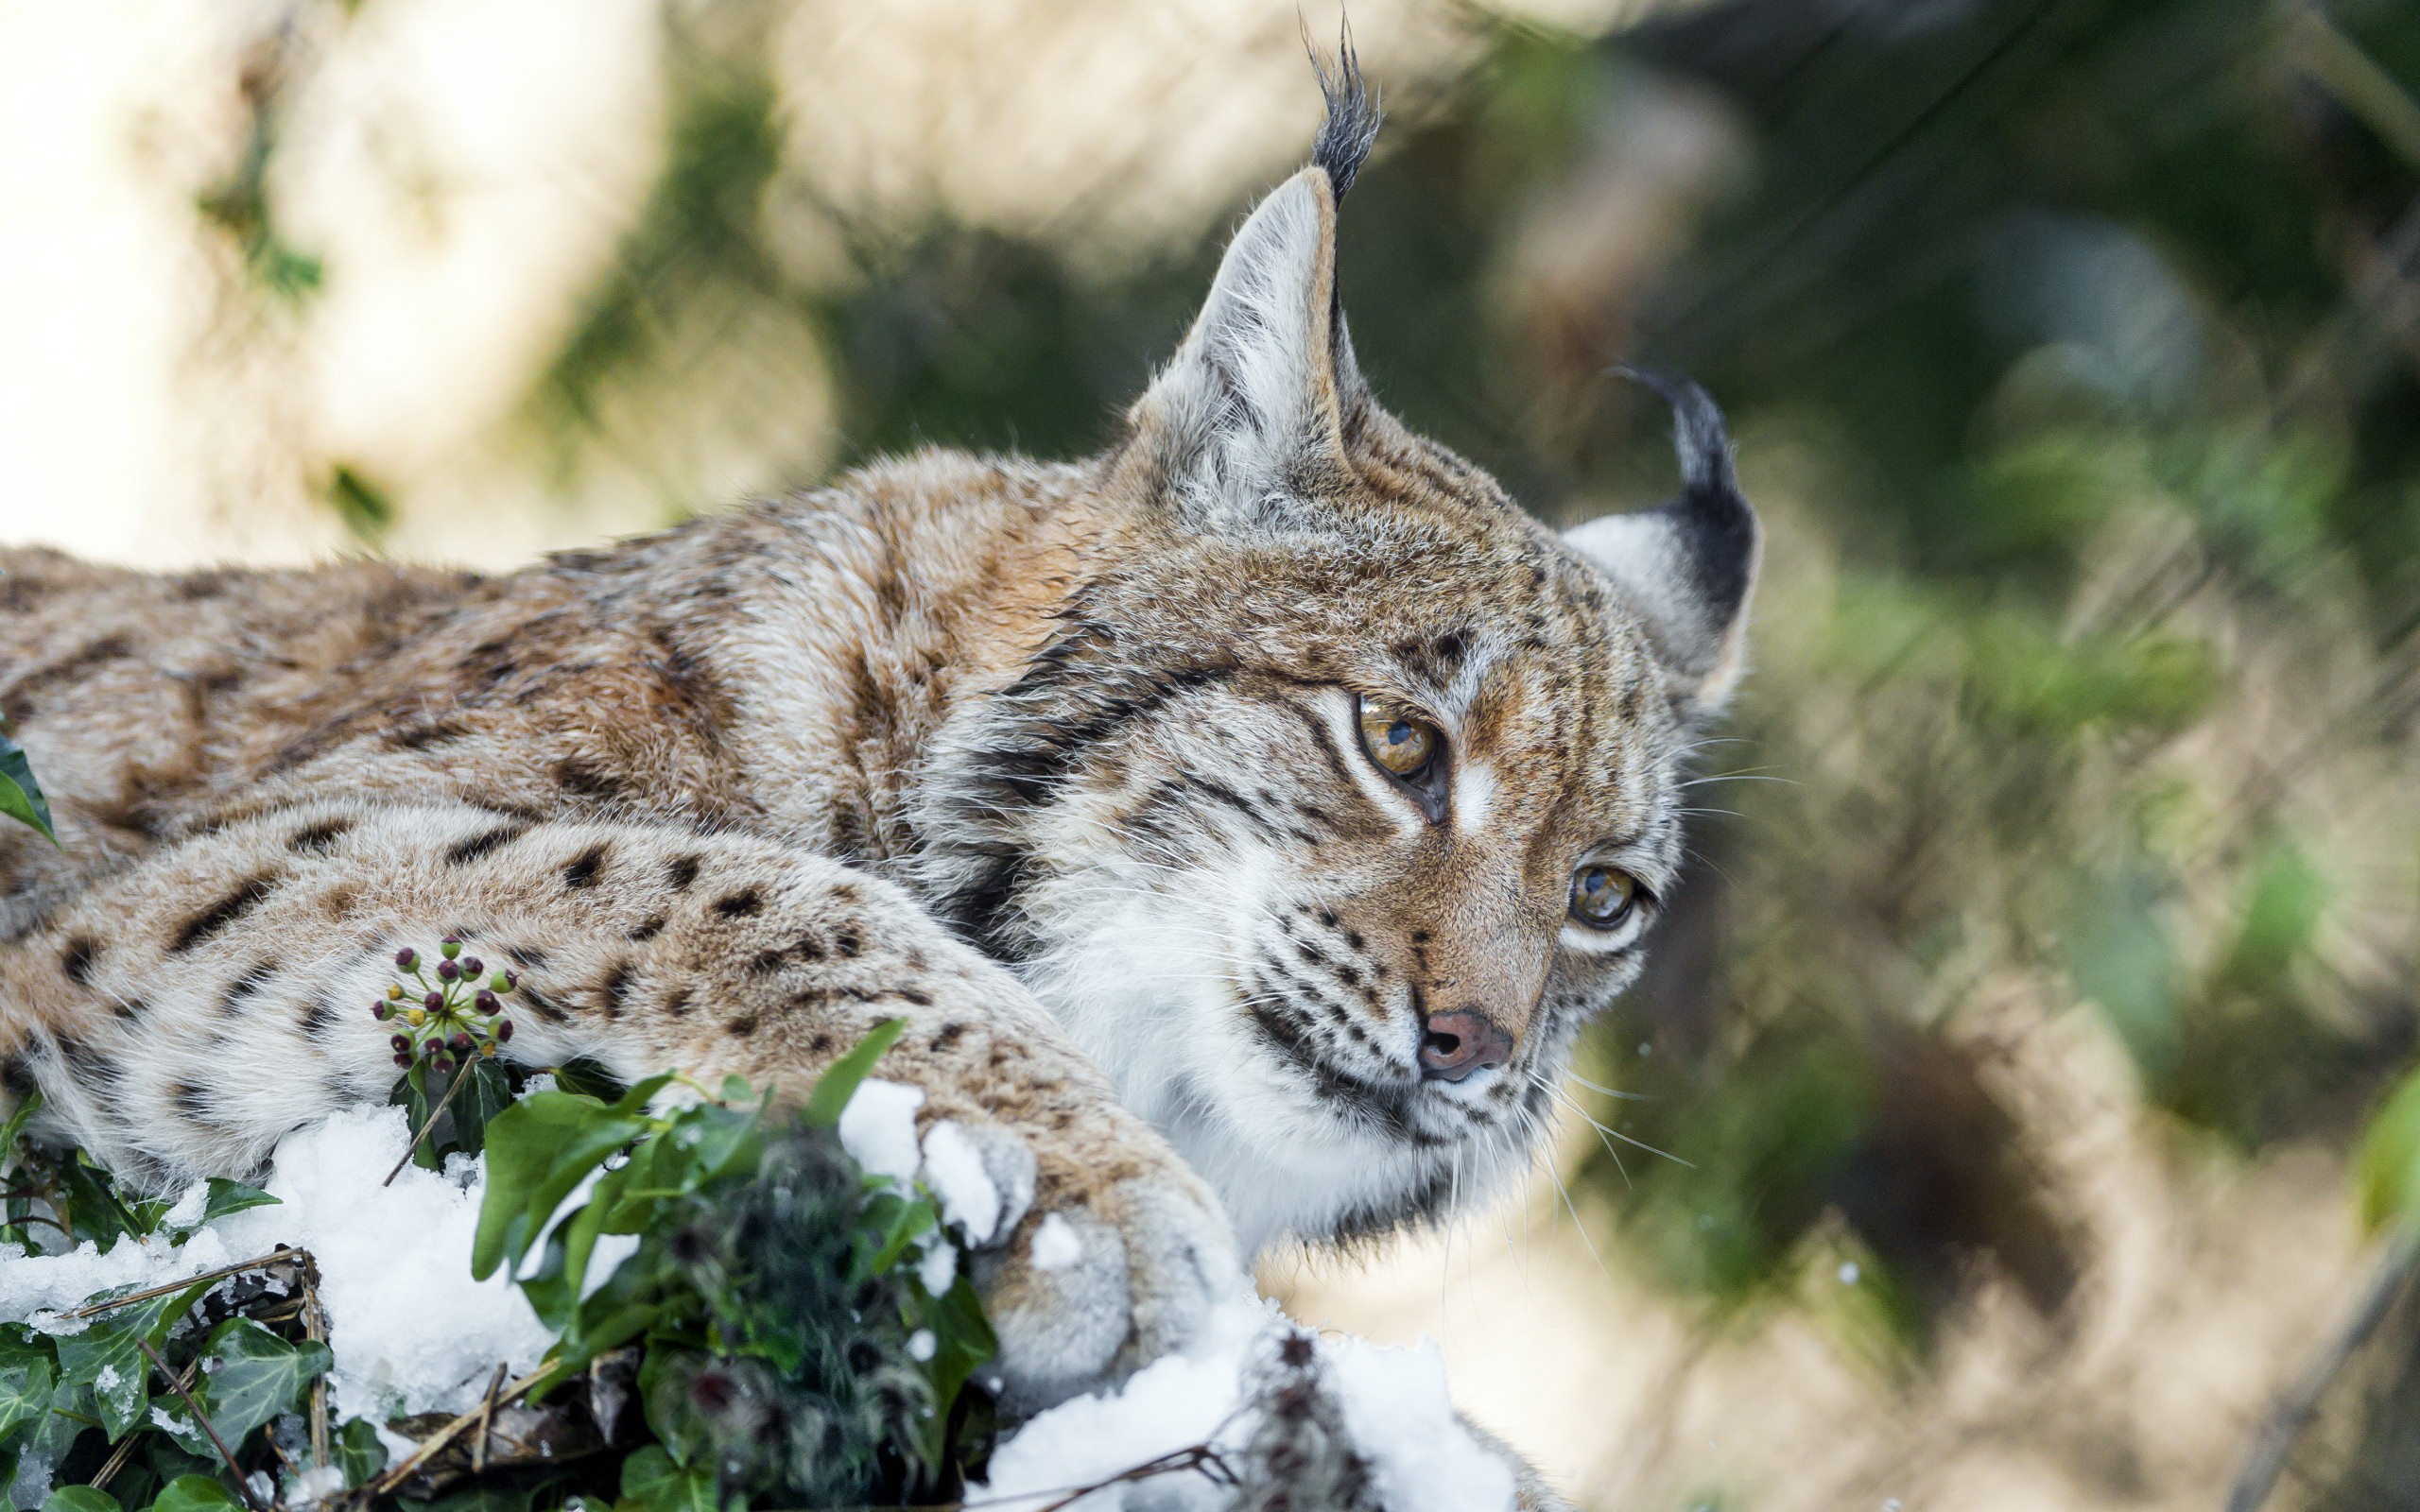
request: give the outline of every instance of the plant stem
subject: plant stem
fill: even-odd
[[[381,1183],[382,1187],[389,1185],[410,1160],[423,1139],[426,1138],[456,1094],[469,1078],[474,1063],[466,1062],[451,1075],[444,1095],[431,1111],[427,1120],[407,1144],[406,1151]]]
[[[295,1247],[283,1247],[265,1256],[88,1305],[59,1314],[61,1320],[74,1320],[179,1291],[203,1280],[212,1280],[267,1266],[289,1259],[300,1257],[307,1259],[307,1252]]]
[[[487,1403],[457,1417],[422,1442],[420,1448],[402,1464],[391,1469],[359,1490],[365,1504],[392,1494],[399,1486],[485,1413],[510,1403],[548,1375],[548,1368],[544,1366],[509,1385]]]
[[[237,1490],[252,1512],[268,1512],[252,1490],[235,1457],[194,1400],[187,1388],[147,1339],[137,1339],[138,1343],[146,1354],[168,1380],[179,1398],[220,1454],[234,1480]]]
[[[129,1433],[118,1444],[89,1484],[94,1490],[102,1490],[118,1470],[122,1469],[138,1444],[144,1441],[140,1433]],[[189,1385],[199,1366],[199,1360],[189,1364],[175,1382],[180,1390]]]

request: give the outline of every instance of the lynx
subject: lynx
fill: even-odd
[[[1310,163],[1265,197],[1234,236],[1197,320],[1104,455],[1064,465],[934,450],[873,465],[822,488],[494,576],[379,563],[146,576],[36,550],[0,551],[0,706],[52,790],[61,849],[12,829],[0,846],[0,1057],[12,1100],[43,1091],[42,1131],[152,1187],[255,1169],[297,1125],[389,1091],[391,1049],[366,1014],[400,946],[450,932],[521,978],[510,1053],[534,1065],[590,1056],[617,1073],[735,1073],[795,1091],[886,1018],[909,1023],[881,1071],[925,1092],[920,1118],[964,1127],[1011,1194],[979,1272],[1012,1405],[1087,1390],[1180,1345],[1269,1246],[1385,1232],[1503,1188],[1537,1151],[1575,1034],[1639,971],[1643,938],[1676,877],[1686,753],[1736,681],[1759,538],[1712,403],[1684,379],[1640,374],[1676,407],[1685,488],[1671,502],[1555,535],[1475,467],[1390,418],[1356,366],[1335,284],[1336,212],[1375,137],[1378,114],[1345,57]],[[1056,1213],[1084,1241],[1077,1264],[1030,1264],[1030,1235]]]

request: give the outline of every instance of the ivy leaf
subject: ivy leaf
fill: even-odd
[[[486,1057],[475,1060],[461,1074],[470,1076],[469,1084],[455,1095],[449,1110],[454,1124],[454,1142],[459,1149],[475,1156],[483,1151],[487,1125],[513,1102],[510,1075],[505,1062]]]
[[[347,1418],[337,1431],[333,1447],[337,1463],[343,1471],[348,1487],[359,1487],[383,1471],[389,1465],[389,1452],[379,1437],[374,1424],[367,1418]]]
[[[88,1486],[72,1486],[53,1490],[42,1505],[41,1512],[123,1512],[117,1500],[106,1492]]]
[[[905,1033],[906,1020],[896,1018],[884,1021],[822,1074],[799,1115],[805,1123],[821,1127],[837,1127],[842,1110],[882,1055]]]
[[[201,1222],[205,1224],[235,1212],[268,1205],[281,1205],[282,1200],[257,1188],[227,1178],[212,1177],[207,1182],[207,1197]]]
[[[142,1419],[148,1400],[149,1360],[142,1347],[147,1342],[157,1349],[187,1309],[216,1283],[203,1280],[179,1291],[100,1314],[81,1333],[58,1337],[56,1345],[59,1370],[64,1383],[89,1388],[101,1424],[112,1443]]]
[[[40,832],[56,847],[58,843],[47,800],[33,775],[26,753],[8,733],[5,724],[0,724],[0,814],[13,817]]]
[[[251,1430],[292,1408],[304,1386],[333,1365],[329,1347],[314,1340],[292,1345],[251,1319],[238,1316],[222,1323],[204,1345],[206,1357],[216,1362],[215,1368],[206,1363],[194,1392],[201,1411],[230,1448],[239,1448]]]
[[[50,1410],[58,1372],[49,1349],[30,1337],[0,1333],[0,1445],[9,1445],[27,1424],[34,1422]]]
[[[109,1173],[88,1163],[80,1148],[60,1159],[54,1167],[57,1213],[78,1240],[90,1239],[102,1250],[110,1249],[124,1235],[145,1236],[150,1231],[142,1215],[120,1197]]]
[[[588,1173],[652,1126],[645,1117],[620,1110],[635,1099],[638,1107],[670,1079],[661,1076],[644,1081],[611,1107],[587,1096],[549,1091],[530,1094],[504,1110],[489,1125],[486,1159],[488,1184],[482,1202],[472,1258],[474,1278],[484,1280],[509,1258],[516,1267],[567,1196]]]
[[[240,1505],[226,1486],[213,1477],[198,1474],[187,1474],[171,1481],[151,1506],[148,1512],[226,1512]]]
[[[705,1465],[685,1469],[676,1464],[661,1446],[646,1445],[624,1461],[621,1478],[621,1497],[615,1512],[718,1512],[713,1468]]]

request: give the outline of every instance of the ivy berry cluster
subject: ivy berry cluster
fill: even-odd
[[[441,959],[424,974],[423,955],[406,946],[394,956],[397,971],[409,974],[414,988],[396,980],[372,1007],[374,1018],[394,1027],[390,1040],[397,1066],[408,1069],[420,1058],[441,1075],[496,1053],[514,1034],[502,1000],[517,988],[517,977],[511,971],[498,971],[482,983],[485,966],[476,956],[463,956],[460,938],[448,935],[440,947]]]

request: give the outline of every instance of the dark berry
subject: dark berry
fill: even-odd
[[[441,961],[436,970],[436,973],[442,981],[451,982],[462,975],[459,967],[452,960]]]
[[[432,990],[425,994],[423,1000],[423,1006],[430,1012],[437,1012],[444,1007],[444,998],[442,992]]]
[[[406,1053],[399,1053],[393,1057],[396,1064],[400,1067],[408,1068],[411,1064],[412,1057]]]
[[[382,1022],[388,1018],[389,1013],[389,1004],[383,999],[374,1003],[372,1008],[373,1018]]]
[[[475,1005],[480,1013],[492,1015],[498,1011],[500,1005],[497,996],[491,990],[482,988],[475,995],[474,1001]]]
[[[501,1020],[494,1025],[493,1038],[499,1043],[510,1041],[513,1033],[513,1023],[508,1020]]]
[[[408,1054],[412,1047],[412,1042],[409,1037],[402,1034],[397,1034],[390,1037],[390,1043],[395,1052]]]
[[[466,978],[475,978],[481,974],[484,969],[482,961],[475,956],[464,956],[459,963],[460,971]]]
[[[466,1032],[458,1031],[447,1041],[450,1049],[458,1055],[467,1055],[474,1047],[472,1037]]]
[[[398,969],[408,971],[414,969],[418,959],[416,952],[407,947],[398,951],[394,958]]]
[[[433,1069],[443,1074],[449,1074],[455,1070],[455,1063],[451,1057],[440,1055],[432,1062]]]

